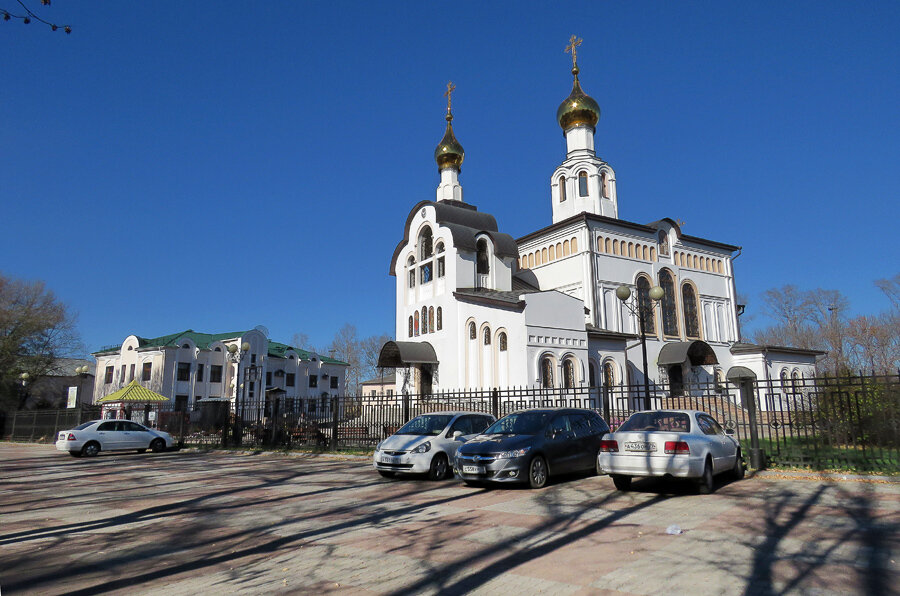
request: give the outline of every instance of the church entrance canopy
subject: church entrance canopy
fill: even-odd
[[[726,375],[727,380],[735,383],[739,383],[745,379],[754,380],[757,378],[756,374],[751,370],[743,366],[732,366],[728,371]]]
[[[138,384],[136,378],[123,388],[111,394],[96,400],[96,404],[125,403],[153,403],[168,402],[169,398],[152,391]]]
[[[380,352],[377,366],[384,368],[395,368],[418,364],[438,364],[438,360],[433,346],[427,342],[411,342],[389,341],[385,343]]]
[[[706,342],[699,340],[686,342],[673,342],[665,344],[660,351],[657,361],[657,365],[662,366],[680,364],[689,359],[691,366],[708,365],[714,365],[719,363],[713,350]]]

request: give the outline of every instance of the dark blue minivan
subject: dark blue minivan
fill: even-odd
[[[543,488],[551,474],[561,474],[587,470],[597,471],[597,459],[603,435],[609,431],[609,425],[593,410],[570,408],[546,408],[525,410],[509,414],[457,449],[454,464],[454,472],[468,484],[487,482],[526,482],[533,488]]]

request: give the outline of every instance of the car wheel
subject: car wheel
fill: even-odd
[[[612,475],[613,482],[616,488],[620,491],[628,491],[630,488],[632,479],[630,476],[616,475]]]
[[[429,480],[433,480],[434,481],[446,478],[449,470],[449,465],[447,457],[444,453],[437,453],[432,459],[428,475]]]
[[[97,442],[91,441],[83,446],[81,451],[81,455],[91,457],[96,456],[100,451],[100,446]]]
[[[732,472],[732,476],[734,480],[740,480],[744,478],[745,473],[744,464],[740,450],[737,450],[735,457],[735,463]]]
[[[158,438],[153,440],[150,444],[150,449],[155,453],[159,453],[165,450],[165,441]]]
[[[533,489],[537,489],[542,488],[546,485],[549,475],[547,464],[543,456],[537,455],[531,461],[529,467],[529,474],[528,478],[530,487]]]
[[[703,473],[698,482],[698,489],[701,494],[709,494],[712,492],[714,481],[711,461],[707,457],[704,467]]]
[[[387,471],[379,470],[378,472],[382,477],[389,478],[394,478],[395,476],[395,472],[391,471]]]

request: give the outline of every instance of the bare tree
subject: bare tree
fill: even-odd
[[[33,20],[41,23],[49,27],[53,32],[62,29],[67,35],[73,31],[69,25],[58,25],[44,19],[34,12],[21,0],[15,0],[20,6],[12,12],[4,8],[0,8],[0,16],[4,21],[21,20],[25,25],[30,24]],[[52,0],[40,0],[41,6],[50,6]]]
[[[375,378],[379,376],[379,371],[377,368],[378,359],[382,346],[393,338],[386,334],[370,336],[361,340],[360,344],[361,360],[361,374],[364,379]]]
[[[310,342],[308,334],[300,332],[301,333],[295,333],[292,338],[292,347],[308,351],[317,352],[314,346],[310,344]]]
[[[8,406],[16,394],[15,385],[23,372],[30,378],[35,379],[54,371],[58,358],[83,355],[83,349],[76,331],[74,317],[68,310],[41,281],[30,282],[0,275],[0,380],[3,386],[0,392],[5,398],[4,403]]]
[[[356,392],[361,379],[360,374],[360,356],[358,332],[354,325],[347,323],[337,331],[329,348],[330,355],[334,358],[344,361],[350,365],[347,371],[346,378],[346,390],[348,394],[352,394]]]
[[[816,347],[815,333],[811,323],[812,308],[807,293],[792,285],[787,285],[781,288],[774,288],[766,291],[763,295],[764,313],[775,321],[774,325],[758,331],[753,334],[753,341],[762,344],[788,346],[808,349]]]

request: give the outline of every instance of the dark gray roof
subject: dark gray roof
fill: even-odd
[[[381,376],[371,379],[363,381],[358,384],[362,385],[371,385],[394,384],[396,381],[396,372],[390,372]]]
[[[533,289],[529,290],[521,290],[503,291],[481,288],[458,288],[453,295],[459,299],[501,305],[506,305],[524,309],[524,302],[519,298],[522,294],[539,292],[540,290]]]
[[[613,331],[602,329],[590,324],[586,324],[585,326],[589,336],[601,339],[605,339],[627,341],[627,340],[637,338],[637,334]]]
[[[743,342],[737,342],[732,345],[730,350],[732,354],[745,353],[760,353],[766,350],[771,351],[808,355],[823,355],[827,353],[826,351],[811,349],[798,348],[782,346],[768,345],[761,345]]]
[[[380,353],[377,366],[384,368],[393,368],[402,367],[412,364],[418,364],[422,363],[431,364],[437,364],[438,362],[433,346],[428,342],[411,342],[389,341],[382,346]]]
[[[475,252],[477,236],[483,234],[490,238],[494,246],[494,254],[500,257],[518,258],[518,248],[515,240],[510,235],[499,232],[495,218],[490,214],[478,212],[476,207],[459,201],[423,201],[412,207],[404,229],[404,238],[397,246],[392,257],[389,274],[395,275],[394,269],[400,253],[409,240],[411,221],[423,206],[434,206],[437,224],[450,229],[454,246],[465,251]]]
[[[719,364],[713,350],[706,342],[699,340],[694,341],[676,342],[670,342],[665,344],[660,350],[657,360],[657,365],[661,366],[682,363],[689,359],[692,365],[704,365]]]

